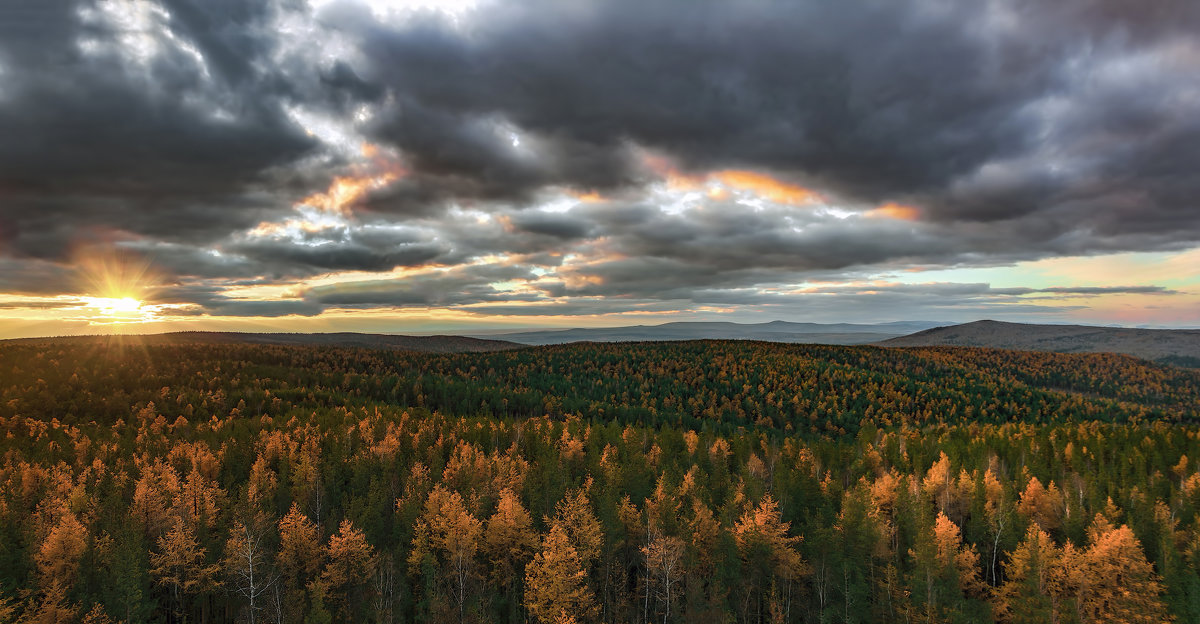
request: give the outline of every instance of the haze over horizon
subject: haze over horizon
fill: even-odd
[[[616,0],[418,1],[410,0],[14,0],[0,12],[0,338],[109,332],[238,331],[418,333],[617,326],[685,321],[861,323],[981,320],[1160,327],[1200,327],[1200,13],[1195,1],[1161,0],[1155,12],[1115,0],[1014,1],[723,2],[651,3]]]

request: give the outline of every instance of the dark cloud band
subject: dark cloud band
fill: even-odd
[[[843,279],[907,268],[992,266],[1053,256],[1186,249],[1200,243],[1200,177],[1193,175],[1200,151],[1200,8],[1185,0],[1162,0],[1146,11],[1115,0],[1066,0],[1056,3],[911,0],[645,3],[631,0],[486,2],[454,18],[428,10],[387,17],[354,2],[327,2],[319,12],[291,0],[170,0],[122,5],[81,0],[13,0],[0,13],[0,292],[40,295],[76,292],[71,265],[82,247],[115,246],[154,264],[174,299],[211,314],[315,314],[330,307],[464,306],[523,314],[536,309],[611,309],[684,301],[699,305],[774,305],[781,291],[814,278]],[[281,285],[340,271],[376,273],[380,279],[304,290],[294,301],[248,302],[222,292],[236,282]],[[335,177],[378,175],[389,180],[331,206],[308,206],[329,222],[284,232],[305,197],[328,189]],[[1125,294],[1172,294],[1162,287],[1136,286],[991,289],[986,297],[1062,298]],[[805,195],[797,202],[705,176],[740,170]],[[403,267],[431,277],[396,281],[390,273]],[[875,210],[894,201],[903,211]]]

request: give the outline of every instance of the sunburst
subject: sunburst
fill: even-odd
[[[87,308],[95,309],[107,316],[120,317],[136,315],[140,315],[142,308],[146,305],[141,301],[131,297],[122,297],[118,298],[110,297],[83,297],[81,298],[85,303]]]
[[[159,308],[149,302],[161,282],[146,260],[110,250],[92,251],[79,255],[76,261],[79,289],[86,294],[79,299],[91,322],[100,324],[145,322],[154,319]]]

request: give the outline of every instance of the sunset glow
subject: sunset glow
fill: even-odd
[[[800,186],[783,182],[765,174],[749,171],[728,170],[715,172],[709,175],[710,180],[734,189],[748,191],[764,199],[781,204],[799,205],[815,203],[823,200],[818,193]]]
[[[130,297],[116,298],[107,298],[85,297],[81,299],[86,303],[86,307],[95,309],[106,315],[115,316],[126,316],[133,315],[139,312],[143,304],[139,301]]]
[[[866,216],[890,218],[907,221],[915,221],[920,218],[921,212],[918,208],[911,206],[890,202],[882,205],[875,209],[868,212]]]
[[[398,172],[389,172],[369,177],[335,177],[327,191],[310,195],[299,202],[300,205],[315,207],[326,213],[346,216],[355,202],[359,201],[371,191],[385,187],[402,175]]]

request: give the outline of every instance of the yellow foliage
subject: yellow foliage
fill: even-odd
[[[301,584],[314,577],[320,569],[323,555],[318,528],[308,517],[301,512],[297,504],[294,502],[288,513],[279,522],[280,549],[277,558],[284,572],[301,580]]]
[[[38,570],[39,582],[44,588],[54,583],[67,590],[71,587],[81,559],[87,547],[87,530],[72,513],[65,513],[43,541],[33,558]]]
[[[563,526],[555,522],[544,540],[541,552],[537,553],[526,569],[525,606],[531,616],[537,621],[545,623],[571,622],[577,619],[590,617],[595,611],[594,600],[587,586],[587,576],[578,553],[571,543]]]

